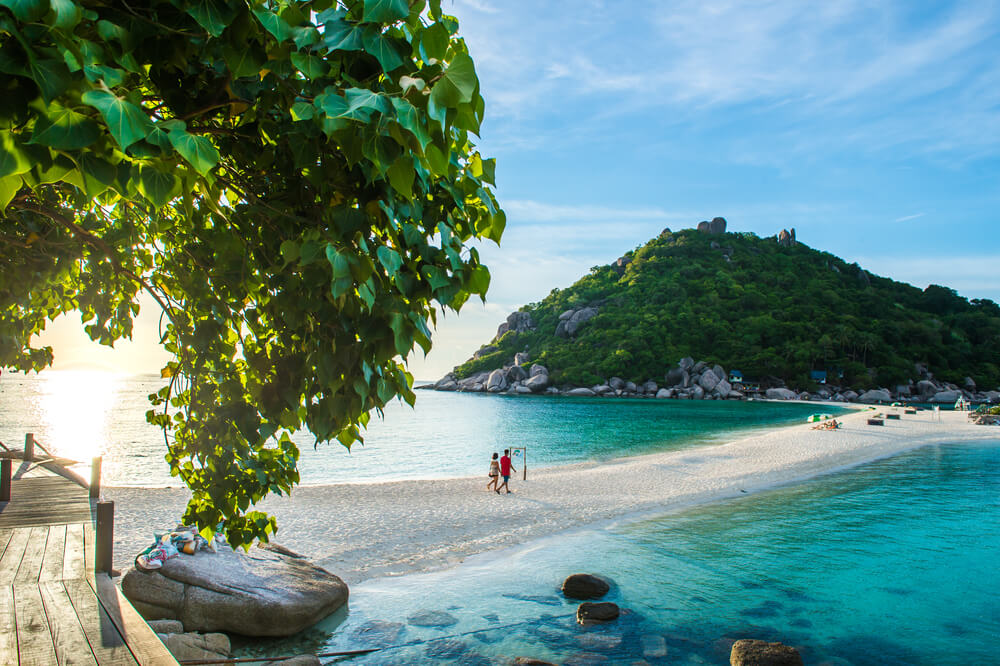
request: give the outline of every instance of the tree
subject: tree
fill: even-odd
[[[415,401],[404,361],[416,345],[429,350],[436,314],[443,307],[458,310],[472,293],[484,298],[490,278],[470,240],[500,240],[505,219],[491,191],[496,163],[477,153],[469,135],[477,133],[485,109],[473,63],[453,17],[442,14],[440,0],[154,0],[144,3],[105,3],[92,0],[0,0],[0,71],[4,72],[0,122],[0,366],[39,370],[52,362],[52,349],[31,347],[31,338],[57,315],[79,309],[90,337],[106,345],[129,335],[142,290],[163,309],[162,343],[175,357],[162,372],[168,384],[154,396],[147,420],[164,428],[170,468],[193,492],[183,519],[208,531],[222,519],[231,545],[269,539],[275,520],[251,507],[270,492],[288,493],[299,478],[291,433],[307,427],[320,443],[335,439],[347,447],[359,440],[370,415],[396,396]]]

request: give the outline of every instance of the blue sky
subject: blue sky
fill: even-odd
[[[411,366],[418,379],[439,377],[489,339],[507,313],[577,279],[592,266],[607,263],[658,234],[661,229],[691,227],[701,220],[724,215],[731,229],[769,235],[793,226],[800,241],[859,263],[870,271],[923,286],[935,281],[970,297],[1000,297],[1000,2],[855,2],[615,1],[444,0],[444,10],[457,15],[477,68],[488,109],[479,148],[497,159],[498,197],[509,216],[503,246],[483,245],[484,259],[494,273],[489,305],[468,304],[459,318],[451,314],[439,323],[434,350],[425,360],[417,353]],[[131,364],[157,363],[139,340]]]

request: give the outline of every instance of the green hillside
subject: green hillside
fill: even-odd
[[[827,370],[833,378],[843,372],[841,383],[858,388],[895,385],[919,377],[914,364],[922,364],[938,378],[960,384],[969,375],[981,388],[1000,386],[1000,306],[989,300],[967,300],[946,287],[932,285],[925,290],[866,272],[858,266],[799,243],[759,237],[751,233],[708,233],[691,229],[664,233],[611,265],[597,266],[567,289],[552,291],[544,300],[521,308],[531,319],[529,330],[509,331],[479,351],[481,356],[456,368],[458,378],[511,363],[514,353],[526,351],[531,361],[547,366],[554,384],[590,385],[613,376],[635,381],[661,377],[685,355],[742,370],[746,378],[776,377],[798,387],[808,387],[810,370]],[[562,313],[595,306],[597,315],[579,325],[574,335],[556,334]]]

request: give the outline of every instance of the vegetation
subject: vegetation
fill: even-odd
[[[289,434],[306,427],[321,441],[338,440],[347,447],[359,439],[370,414],[398,395],[413,403],[412,380],[402,364],[417,344],[427,351],[438,308],[459,309],[471,294],[485,296],[490,277],[469,240],[500,239],[505,220],[490,189],[496,164],[477,153],[469,137],[477,132],[485,110],[475,71],[455,18],[442,14],[440,0],[153,0],[141,3],[107,3],[94,0],[0,0],[0,326],[0,366],[39,370],[52,362],[52,349],[32,347],[32,337],[63,312],[80,311],[90,337],[106,345],[129,335],[142,291],[163,308],[162,343],[173,356],[147,418],[165,430],[170,468],[193,492],[183,520],[209,531],[223,518],[232,545],[267,539],[276,527],[274,519],[250,508],[268,493],[287,493],[298,480],[298,452]]]
[[[492,344],[499,350],[457,368],[459,378],[509,362],[515,352],[527,350],[533,361],[547,366],[554,383],[589,385],[616,375],[633,381],[658,380],[685,355],[741,370],[747,379],[780,378],[798,387],[811,387],[810,370],[828,370],[833,384],[843,371],[842,383],[859,388],[886,386],[918,378],[914,363],[924,363],[938,378],[958,383],[970,375],[981,388],[1000,385],[1000,307],[990,300],[966,300],[949,288],[933,285],[924,290],[869,273],[830,254],[797,243],[789,248],[751,234],[709,235],[692,230],[662,235],[625,256],[631,260],[621,275],[613,266],[598,266],[566,290],[555,290],[541,302],[526,306],[537,330],[518,334],[508,333]],[[599,305],[599,314],[581,327],[575,337],[563,338],[554,335],[561,312],[587,305]],[[731,247],[731,262],[724,257]]]

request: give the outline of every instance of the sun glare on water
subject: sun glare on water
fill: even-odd
[[[67,457],[77,461],[89,463],[91,458],[102,454],[109,444],[109,421],[116,402],[122,381],[120,376],[109,372],[76,370],[47,372],[40,375],[44,383],[39,399],[42,432],[35,434],[40,442],[54,454]]]

